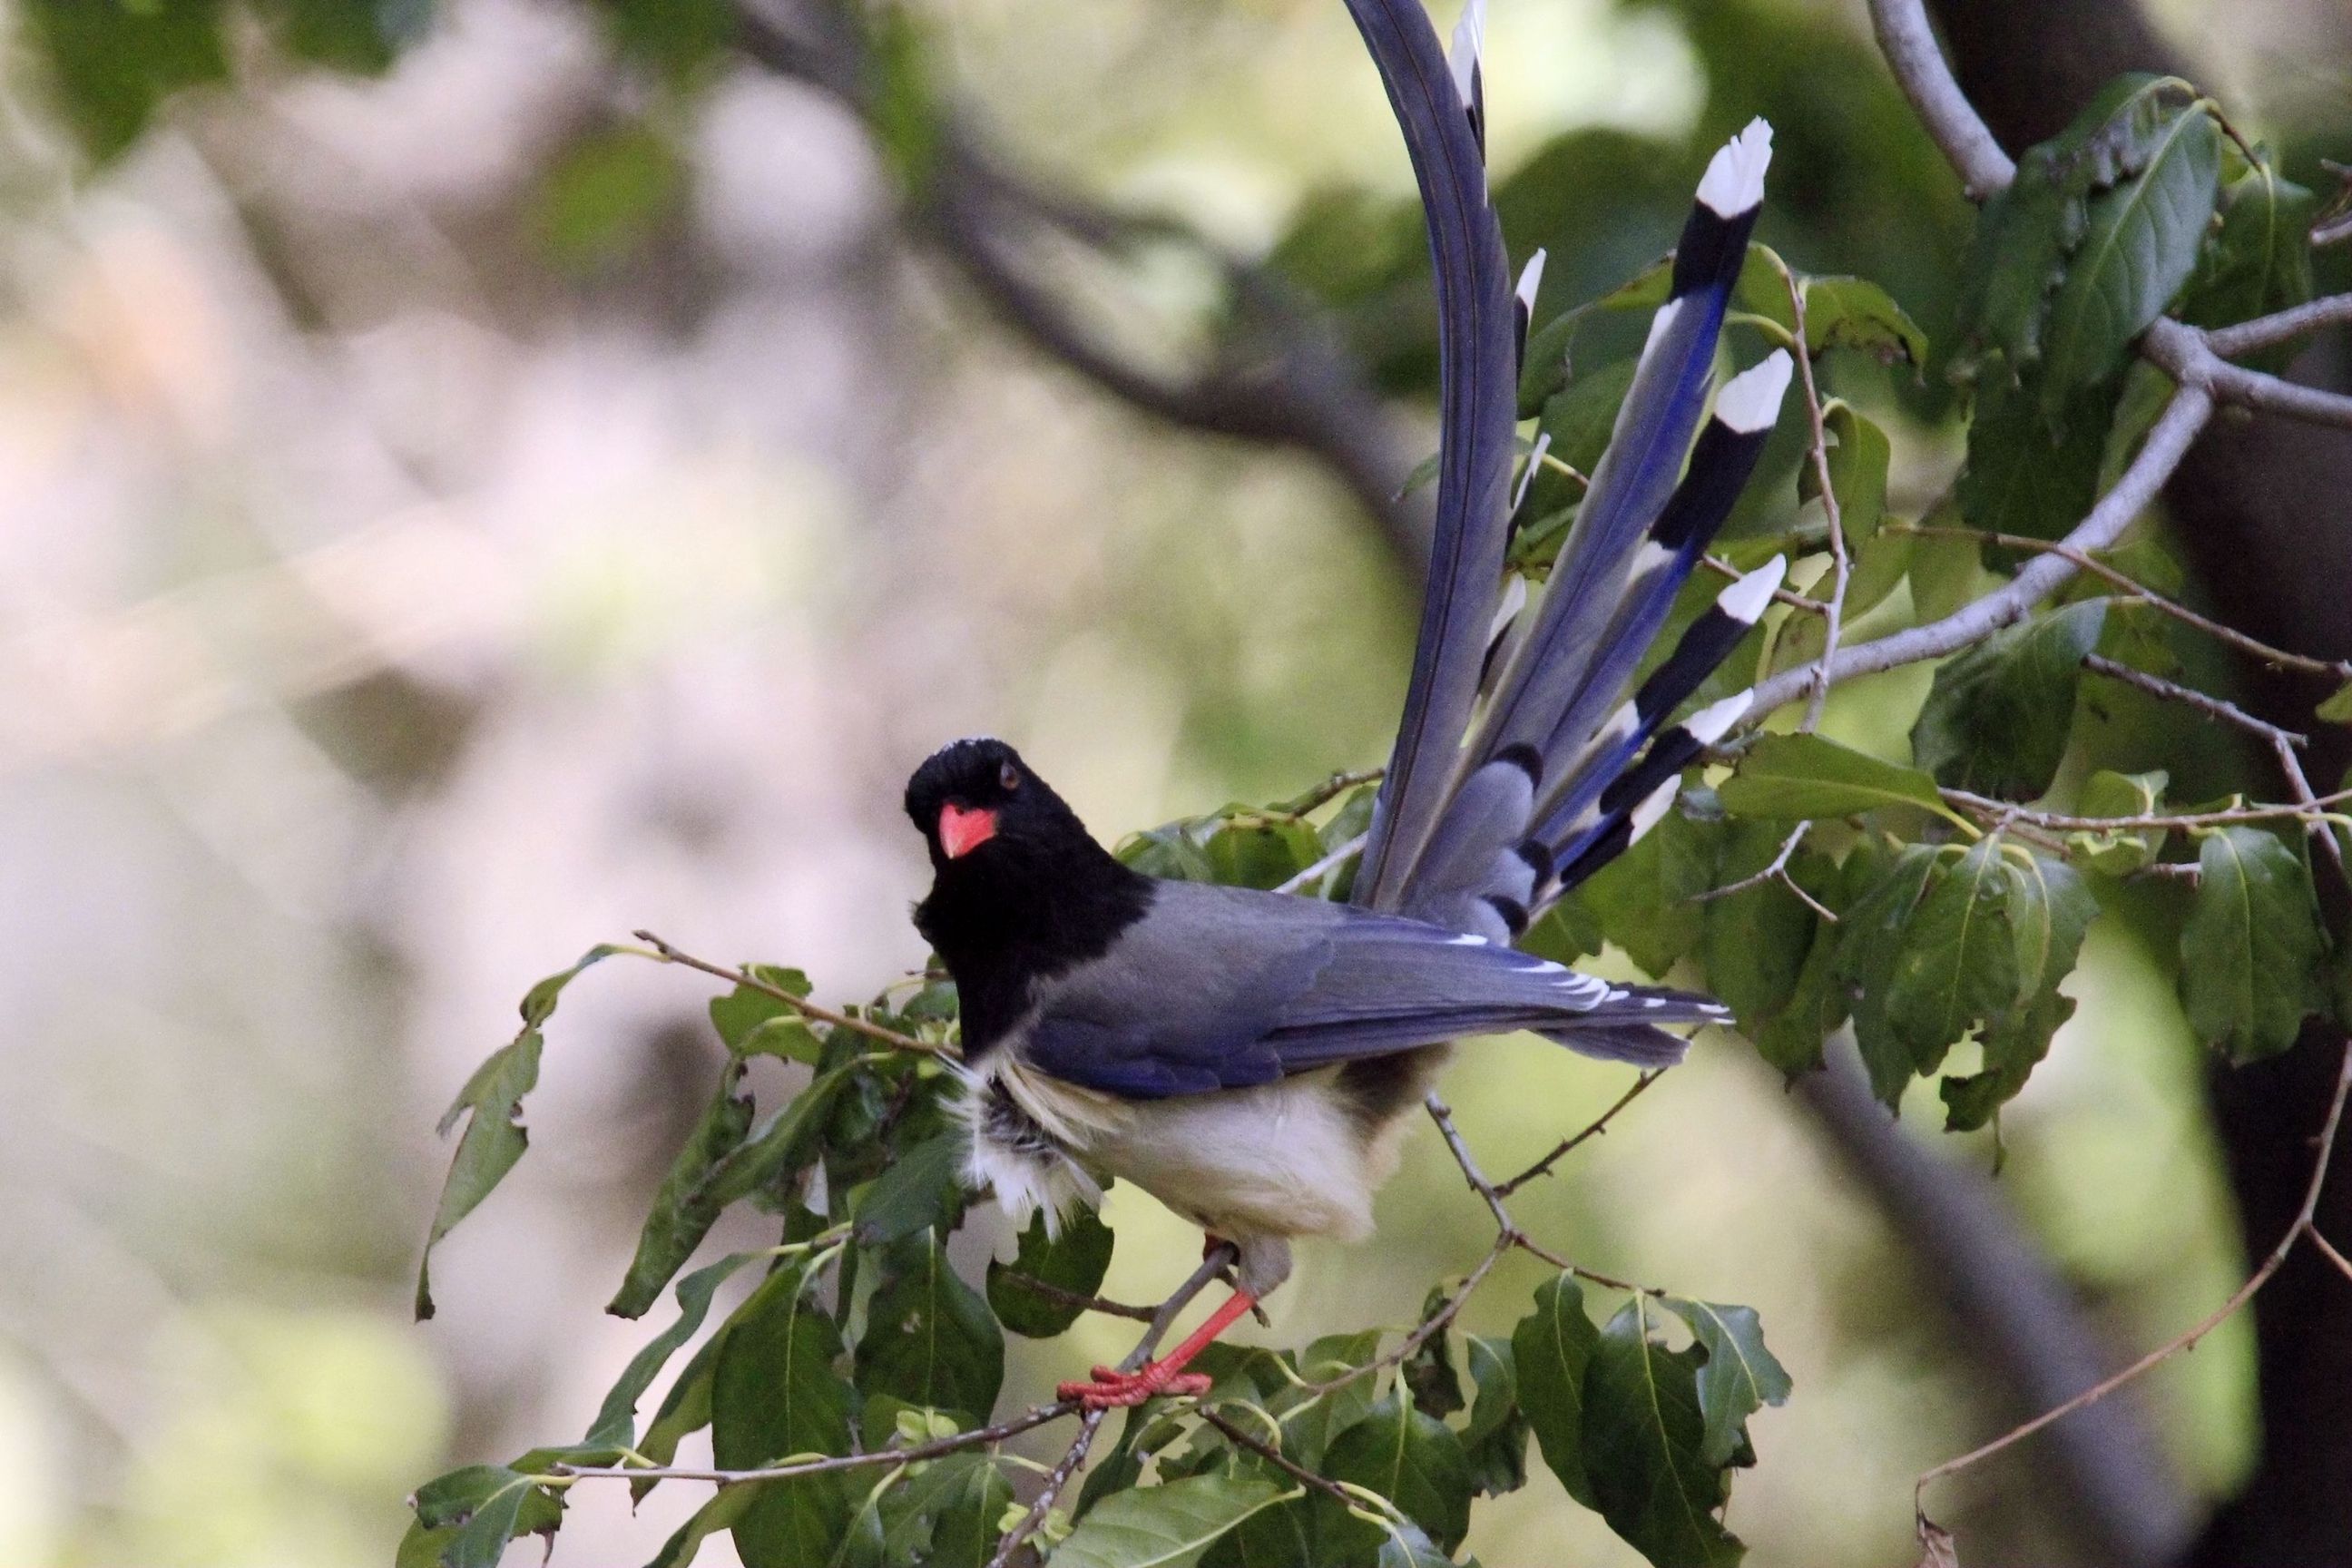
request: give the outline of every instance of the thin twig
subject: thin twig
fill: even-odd
[[[1788,862],[1811,826],[1811,820],[1801,821],[1783,841],[1772,860],[1766,867],[1732,883],[1691,896],[1685,902],[1705,903],[1718,900],[1776,880],[1822,919],[1832,924],[1838,923],[1838,916],[1804,889],[1786,871]]]
[[[2231,702],[2142,671],[2094,653],[2084,656],[2081,663],[2086,670],[2131,686],[2155,697],[2186,706],[2218,721],[2229,724],[2275,746],[2300,746],[2308,742],[2305,736],[2284,729],[2248,713]]]
[[[1385,776],[1385,768],[1378,766],[1356,771],[1335,772],[1313,789],[1276,808],[1279,813],[1293,817],[1306,816],[1347,791],[1366,784],[1377,782]]]
[[[2216,354],[2231,358],[2274,345],[2331,325],[2352,321],[2352,292],[2320,298],[2250,321],[2206,330],[2206,343]]]
[[[1822,601],[1811,598],[1784,587],[1773,590],[1772,600],[1807,614],[1826,615],[1830,606]],[[1723,578],[1736,581],[1746,575],[1739,568],[1723,556],[1711,552],[1702,554],[1701,563]]]
[[[1840,500],[1834,490],[1827,458],[1824,417],[1807,344],[1804,290],[1795,275],[1783,267],[1782,278],[1792,312],[1795,357],[1809,429],[1810,456],[1826,524],[1833,573],[1832,591],[1823,613],[1823,647],[1816,667],[1818,673],[1798,731],[1809,733],[1819,725],[1830,690],[1830,671],[1840,647],[1844,603],[1851,573],[1851,562],[1844,537]]]
[[[2220,402],[2277,414],[2312,423],[2352,428],[2352,396],[2302,385],[2274,375],[2232,364],[2210,349],[2208,333],[2168,318],[2160,318],[2150,325],[2140,340],[2140,353],[2184,385],[2200,385]],[[2255,329],[2267,329],[2268,317],[2245,324]]]
[[[1368,832],[1357,835],[1277,886],[1274,891],[1295,894],[1361,852],[1369,838]]]
[[[1970,1451],[1922,1472],[1915,1486],[1915,1513],[1924,1521],[1923,1494],[1927,1484],[1968,1468],[2084,1406],[2096,1403],[2161,1363],[2189,1350],[2242,1309],[2283,1266],[2296,1241],[2305,1236],[2317,1237],[2314,1217],[2331,1167],[2333,1152],[2348,1093],[2352,1093],[2352,1044],[2347,1044],[2319,1135],[2311,1177],[2295,1217],[2250,1277],[2214,1311],[2190,1328],[2089,1389]]]
[[[2273,752],[2290,790],[2299,804],[2314,815],[2305,816],[2307,835],[2316,839],[2341,879],[2346,877],[2346,863],[2335,825],[2317,814],[2317,799],[2293,746],[2284,732],[2273,738]]]
[[[2153,813],[2126,816],[2087,816],[2032,810],[1954,788],[1940,791],[1948,803],[1989,820],[2006,819],[2058,831],[2116,832],[2147,830],[2179,830],[2240,823],[2307,817],[2332,805],[2352,803],[2352,790],[2340,791],[2297,805],[2255,805],[2198,813],[2171,814]]]
[[[653,949],[657,961],[679,964],[745,986],[782,1003],[808,1018],[859,1034],[898,1048],[944,1057],[955,1054],[942,1045],[932,1043],[819,1005],[759,978],[746,967],[730,969],[683,952],[649,931],[638,930],[632,934]]]
[[[2062,555],[2082,570],[2102,578],[2160,612],[2242,651],[2258,662],[2273,668],[2292,668],[2344,680],[2352,680],[2352,660],[2330,660],[2290,652],[2262,642],[2242,632],[2204,616],[2161,595],[2121,571],[2060,541],[2051,541],[1992,531],[1949,526],[1898,523],[1886,524],[1888,530],[1916,536],[1975,539],[2009,549]]]
[[[1303,1485],[1326,1494],[1352,1510],[1360,1506],[1355,1497],[1332,1480],[1295,1462],[1272,1445],[1231,1420],[1216,1408],[1204,1406],[1198,1411],[1202,1419],[1225,1435],[1234,1444],[1260,1456]]]
[[[1107,1406],[1086,1410],[1077,1433],[1066,1453],[1048,1473],[1036,1499],[1017,1522],[1004,1532],[987,1568],[1004,1568],[1041,1525],[1087,1453],[1108,1412]]]
[[[2332,1244],[2315,1225],[2308,1229],[2307,1234],[2312,1241],[2333,1264],[2348,1278],[2352,1279],[2352,1259]]]
[[[1126,1303],[1069,1290],[1018,1270],[1007,1269],[1000,1277],[1057,1305],[1078,1308],[1101,1314],[1147,1322],[1156,1320],[1158,1309]]]
[[[1513,1177],[1495,1186],[1496,1198],[1507,1198],[1530,1181],[1549,1173],[1557,1163],[1590,1139],[1606,1134],[1609,1123],[1663,1076],[1659,1070],[1643,1072],[1620,1098],[1590,1124],[1562,1141],[1549,1152]]]

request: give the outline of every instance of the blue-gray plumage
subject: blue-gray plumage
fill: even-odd
[[[1741,491],[1780,409],[1790,365],[1778,353],[1725,384],[1701,432],[1721,321],[1762,194],[1770,132],[1758,121],[1710,162],[1612,441],[1540,593],[1502,566],[1540,443],[1513,486],[1517,389],[1542,258],[1532,258],[1515,290],[1485,176],[1479,0],[1468,0],[1449,62],[1417,0],[1347,0],[1395,107],[1427,216],[1438,303],[1442,428],[1431,576],[1402,717],[1348,902],[1153,879],[1119,864],[1010,747],[984,739],[942,748],[909,781],[906,810],[927,838],[936,876],[916,920],[959,984],[973,1178],[1019,1217],[1098,1198],[1105,1176],[1130,1181],[1240,1249],[1237,1293],[1199,1332],[1149,1368],[1063,1387],[1093,1406],[1202,1386],[1178,1371],[1189,1355],[1287,1275],[1292,1237],[1362,1237],[1405,1127],[1455,1041],[1527,1030],[1591,1057],[1657,1069],[1679,1060],[1687,1043],[1666,1027],[1722,1021],[1726,1010],[1703,996],[1601,981],[1511,947],[1549,902],[1640,837],[1667,811],[1683,770],[1746,711],[1745,693],[1675,721],[1675,713],[1759,617],[1780,580],[1778,560],[1727,586],[1640,688],[1628,691],[1676,595]]]

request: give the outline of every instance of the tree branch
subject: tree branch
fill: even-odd
[[[1923,6],[1915,0],[1869,0],[1874,33],[1894,76],[1948,161],[1963,179],[1969,200],[1979,203],[2006,187],[2014,177],[2015,166],[1961,90],[1947,65]]]
[[[1786,670],[1758,685],[1747,723],[1751,727],[1771,711],[1806,693],[1824,674],[1831,684],[1958,652],[2018,620],[2077,573],[2074,561],[2063,554],[2045,554],[2026,564],[2009,584],[1936,622],[1841,650],[1836,657]],[[2063,541],[2071,552],[2084,554],[2111,545],[2155,497],[2211,413],[2212,396],[2196,385],[2179,386],[2125,473]]]

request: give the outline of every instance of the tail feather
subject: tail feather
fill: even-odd
[[[1380,71],[1406,142],[1426,212],[1438,299],[1442,431],[1430,581],[1403,715],[1356,881],[1356,901],[1380,909],[1402,905],[1408,877],[1446,802],[1456,751],[1475,704],[1501,574],[1516,419],[1517,352],[1515,300],[1498,223],[1488,201],[1483,158],[1483,88],[1477,56],[1482,11],[1475,3],[1465,10],[1450,64],[1442,54],[1420,0],[1349,0],[1349,9]]]
[[[1557,561],[1533,630],[1505,673],[1473,748],[1482,757],[1512,743],[1545,744],[1585,679],[1643,537],[1667,505],[1697,428],[1719,331],[1761,201],[1763,171],[1769,159],[1770,129],[1759,120],[1716,153],[1701,184],[1677,251],[1669,299],[1657,311],[1604,454],[1591,477],[1569,544]]]

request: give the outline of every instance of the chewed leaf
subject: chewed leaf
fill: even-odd
[[[529,1140],[520,1120],[520,1101],[537,1082],[543,1037],[535,1027],[526,1027],[516,1039],[491,1056],[477,1070],[438,1124],[445,1137],[461,1117],[467,1121],[446,1177],[420,1264],[414,1309],[418,1320],[432,1318],[435,1310],[429,1285],[429,1258],[434,1247],[471,1213],[522,1156]]]

